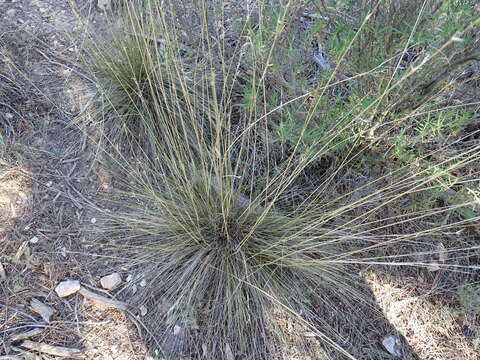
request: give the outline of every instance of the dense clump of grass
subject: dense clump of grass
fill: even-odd
[[[440,144],[396,166],[388,165],[388,158],[367,161],[369,155],[378,151],[376,147],[414,115],[418,105],[406,113],[395,108],[393,94],[431,62],[427,59],[400,73],[397,65],[375,93],[362,94],[360,85],[355,96],[338,93],[341,84],[361,84],[365,76],[376,76],[369,65],[351,79],[337,76],[343,63],[357,65],[350,59],[357,40],[362,38],[377,7],[369,10],[330,68],[312,69],[285,76],[286,56],[296,51],[288,40],[295,19],[308,8],[291,1],[257,1],[250,7],[230,3],[201,1],[127,2],[120,11],[123,23],[104,41],[93,44],[91,69],[98,74],[100,86],[99,108],[103,118],[106,152],[125,180],[110,201],[113,211],[105,212],[102,235],[122,257],[122,266],[139,270],[132,305],[143,310],[150,340],[163,355],[192,356],[209,359],[278,359],[287,353],[288,334],[279,325],[279,311],[313,333],[327,352],[333,349],[343,358],[353,358],[365,350],[356,348],[355,339],[362,336],[361,329],[351,330],[349,339],[343,339],[336,324],[325,317],[325,311],[336,314],[355,309],[352,304],[374,308],[357,274],[359,266],[426,266],[415,258],[417,250],[428,255],[448,232],[464,230],[464,244],[452,244],[451,252],[473,239],[468,226],[480,217],[451,216],[452,212],[472,208],[476,200],[469,196],[453,204],[445,202],[414,210],[404,205],[454,184],[478,186],[479,145],[463,141],[467,135],[459,135],[458,140]],[[361,165],[372,172],[354,186],[346,186],[344,180]],[[299,351],[320,359],[319,350],[300,338]],[[431,59],[437,59],[453,42],[448,37]],[[454,35],[460,37],[477,28],[474,20]],[[384,53],[399,58],[410,50],[406,47]],[[420,11],[409,34],[411,39],[423,18]],[[116,147],[120,144],[134,150],[134,156]],[[326,168],[318,167],[322,159],[328,159]],[[462,265],[445,263],[445,269]]]
[[[115,33],[102,39],[89,49],[95,64],[89,64],[100,80],[107,92],[98,98],[98,112],[95,117],[110,141],[118,146],[130,149],[139,148],[149,151],[158,137],[172,138],[180,134],[187,134],[187,138],[182,140],[194,145],[197,141],[194,134],[205,131],[210,128],[208,123],[212,116],[208,108],[209,104],[204,101],[201,87],[194,81],[198,80],[193,72],[200,70],[192,64],[172,62],[171,59],[178,56],[180,49],[169,42],[165,44],[159,34],[166,30],[160,28],[160,24],[153,26],[152,19],[128,18],[139,14],[128,13],[126,18],[110,25]],[[181,125],[190,127],[188,129],[179,129]],[[203,130],[193,129],[197,126]],[[121,37],[115,34],[122,33]]]

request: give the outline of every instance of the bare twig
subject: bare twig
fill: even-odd
[[[74,162],[72,167],[69,171],[67,175],[67,177],[71,177],[71,176],[76,168],[77,164],[77,162]]]
[[[81,156],[79,156],[74,158],[63,160],[60,162],[63,164],[74,162],[75,162],[80,159],[81,159]]]
[[[68,194],[70,199],[75,206],[80,210],[84,209],[83,208],[83,205],[82,205],[74,198],[69,189],[67,189],[67,194]]]
[[[102,296],[91,291],[82,286],[79,291],[80,294],[89,299],[99,302],[107,307],[115,308],[121,310],[126,311],[127,309],[127,304],[123,302],[116,300],[110,299],[106,297]]]
[[[41,328],[36,328],[19,334],[12,335],[9,340],[12,342],[15,342],[20,340],[24,340],[34,336],[36,336],[40,334],[45,330]]]
[[[49,233],[53,233],[59,230],[44,228],[38,228],[36,229],[38,232]]]
[[[58,346],[51,345],[43,343],[34,342],[29,340],[26,340],[21,343],[20,347],[21,346],[28,349],[56,356],[62,357],[73,358],[78,358],[84,354],[81,350],[73,348],[69,348]]]
[[[21,329],[29,328],[33,327],[38,328],[44,328],[59,329],[58,327],[42,323],[41,323],[35,322],[37,323],[26,323],[26,324],[10,328],[2,331],[5,332],[9,332]]]

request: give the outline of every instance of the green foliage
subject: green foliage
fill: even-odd
[[[466,284],[468,285],[463,285],[459,288],[457,292],[459,300],[461,304],[462,310],[465,314],[468,314],[480,316],[480,285],[476,284]]]
[[[374,143],[381,141],[396,144],[391,154],[403,163],[413,160],[419,153],[410,150],[418,144],[444,139],[447,135],[460,133],[463,125],[472,114],[472,110],[468,108],[444,108],[442,97],[463,85],[459,81],[429,94],[428,107],[418,111],[424,102],[421,88],[445,68],[445,63],[473,51],[475,38],[466,34],[460,43],[453,43],[443,48],[446,56],[430,56],[455,34],[463,33],[466,26],[478,16],[467,3],[410,0],[402,2],[336,1],[331,4],[332,8],[343,8],[360,9],[355,16],[344,16],[338,13],[327,18],[321,17],[310,23],[299,42],[293,32],[285,32],[285,38],[276,43],[276,52],[283,55],[288,45],[296,43],[296,53],[307,53],[303,45],[311,46],[312,41],[323,42],[325,51],[336,70],[335,80],[340,76],[348,86],[342,90],[343,85],[334,85],[335,92],[321,98],[315,105],[308,129],[301,138],[303,143],[320,146],[327,141],[329,131],[336,131],[334,143],[330,142],[329,155],[336,156],[345,152],[345,146],[352,144],[359,135],[366,131],[372,134],[366,138]],[[301,108],[294,104],[291,111],[284,111],[285,116],[278,121],[277,141],[296,143],[306,120],[300,114],[313,108],[303,103]],[[276,93],[287,93],[292,88],[313,92],[333,82],[312,83],[307,80],[310,73],[296,70],[302,67],[300,61],[283,56],[290,65],[290,69],[276,62],[274,56],[271,67],[281,69],[283,74],[300,73],[303,78],[286,75],[288,85]],[[332,71],[323,71],[315,76],[319,79],[328,79]],[[278,99],[276,95],[270,100],[275,103]],[[395,118],[401,118],[402,124],[397,123]],[[289,98],[281,98],[280,102],[286,102]],[[348,78],[361,76],[356,80]],[[413,133],[410,128],[419,130]],[[453,71],[449,76],[456,76]]]

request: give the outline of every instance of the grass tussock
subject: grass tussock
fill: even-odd
[[[409,1],[407,10],[395,8],[394,2],[342,2],[359,8],[344,16],[339,2],[308,4],[287,1],[256,1],[252,5],[202,1],[126,2],[116,10],[121,20],[111,26],[113,32],[91,43],[89,67],[99,78],[98,115],[106,157],[115,164],[119,188],[108,200],[111,210],[104,212],[101,237],[120,256],[123,267],[138,271],[132,305],[142,311],[151,343],[165,356],[194,356],[207,359],[280,359],[286,354],[290,335],[279,324],[278,312],[284,313],[313,334],[328,355],[352,359],[362,354],[357,341],[363,337],[360,329],[350,329],[348,337],[326,313],[358,317],[354,306],[376,308],[357,272],[364,266],[392,268],[422,268],[430,264],[417,255],[433,256],[439,243],[448,241],[448,252],[462,251],[463,259],[472,256],[478,211],[480,147],[477,140],[478,129],[469,131],[466,125],[478,104],[449,95],[477,81],[478,73],[470,68],[477,42],[478,14],[459,11],[448,35],[440,31],[433,40],[422,37],[430,25],[446,26],[441,14],[451,14],[450,2]],[[318,350],[302,338],[297,348],[301,354],[319,358]],[[453,259],[440,265],[446,270],[468,270],[468,266]],[[431,140],[429,128],[437,126],[438,140]],[[447,123],[458,116],[455,133]],[[461,233],[461,240],[447,241],[456,232]],[[366,59],[363,46],[375,53]],[[399,19],[408,10],[405,22]]]

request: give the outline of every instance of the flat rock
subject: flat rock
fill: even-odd
[[[45,322],[49,323],[50,321],[51,316],[54,314],[55,310],[51,307],[42,303],[42,302],[34,298],[34,299],[31,300],[30,305],[31,309],[35,312],[40,315]]]
[[[402,345],[400,337],[397,335],[391,335],[383,338],[382,343],[382,344],[387,351],[392,355],[396,357],[400,358],[403,356]]]
[[[65,297],[73,294],[80,290],[80,282],[77,280],[66,280],[68,281],[63,281],[59,283],[55,289],[56,292],[59,297]]]
[[[112,274],[105,276],[100,279],[101,286],[106,289],[109,290],[113,290],[119,286],[121,284],[122,280],[120,274],[116,273],[112,273]]]

